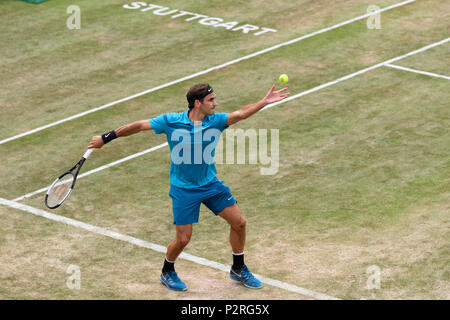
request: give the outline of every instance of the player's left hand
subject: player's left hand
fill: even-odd
[[[277,91],[274,91],[275,85],[272,85],[271,89],[268,92],[264,98],[264,101],[268,104],[269,104],[280,101],[288,97],[290,93],[288,92],[284,92],[289,89],[286,87],[281,89]]]

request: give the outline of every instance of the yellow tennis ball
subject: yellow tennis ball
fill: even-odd
[[[279,77],[279,81],[284,84],[288,82],[288,76],[285,74],[281,74]]]

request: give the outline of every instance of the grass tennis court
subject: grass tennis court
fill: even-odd
[[[366,17],[310,37],[121,102],[125,98],[366,14],[369,5],[377,5],[382,9],[402,2],[398,0],[380,1],[272,1],[270,6],[261,1],[164,1],[161,6],[276,30],[258,35],[198,23],[123,7],[132,1],[48,1],[37,5],[13,0],[0,2],[0,141],[0,197],[46,211],[43,192],[22,198],[48,185],[80,158],[92,137],[132,121],[151,118],[166,112],[181,112],[186,109],[185,92],[196,83],[210,82],[217,94],[218,112],[231,112],[262,97],[274,82],[279,89],[278,75],[288,73],[291,96],[317,88],[321,88],[261,112],[236,125],[236,129],[279,129],[279,169],[275,175],[260,175],[260,164],[217,164],[218,177],[230,186],[247,220],[246,260],[256,274],[341,299],[449,299],[450,183],[449,80],[394,68],[384,65],[334,83],[337,79],[429,46],[433,46],[395,61],[394,65],[450,77],[450,43],[441,41],[448,39],[450,3],[442,0],[412,1],[380,13],[380,29],[369,29]],[[2,204],[0,235],[0,299],[308,299],[312,297],[269,285],[255,292],[232,283],[225,272],[182,259],[177,264],[177,270],[191,288],[185,293],[168,292],[158,281],[164,254],[30,214]],[[52,213],[164,246],[174,237],[169,189],[170,151],[163,147],[83,177],[67,202]],[[185,253],[227,265],[231,263],[227,223],[202,207],[200,217]],[[82,169],[84,173],[166,142],[165,137],[150,131],[118,140],[93,153]],[[66,8],[75,3],[81,10],[81,29],[68,30]],[[77,265],[81,273],[81,289],[73,291],[66,286],[68,266]],[[367,290],[370,265],[380,269],[380,289]],[[114,102],[109,107],[27,134],[32,130]]]

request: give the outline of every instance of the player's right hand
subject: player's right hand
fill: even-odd
[[[100,148],[104,145],[103,140],[101,136],[93,136],[90,143],[88,147],[89,149],[92,148]]]

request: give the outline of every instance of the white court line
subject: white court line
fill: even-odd
[[[1,140],[0,145],[5,143],[43,130],[60,124],[69,121],[79,118],[94,112],[108,108],[115,105],[141,96],[167,87],[208,73],[228,66],[254,57],[277,49],[303,40],[329,31],[368,17],[417,1],[415,0],[407,0],[370,13],[365,14],[354,18],[320,30],[273,46],[225,63],[204,70],[178,79],[141,92],[109,103],[86,111],[60,120],[8,138]]]
[[[90,232],[105,236],[141,247],[150,249],[157,252],[166,253],[166,248],[160,245],[109,230],[66,217],[50,213],[44,210],[1,198],[0,199],[0,204],[36,215],[48,219],[66,224],[75,227],[86,230]],[[298,293],[305,296],[321,300],[339,300],[338,298],[316,292],[290,284],[256,274],[253,274],[263,283],[288,291]],[[230,267],[220,263],[186,253],[181,253],[179,258],[229,273]]]
[[[356,76],[381,67],[392,62],[394,62],[415,54],[420,53],[450,41],[450,37],[441,41],[434,43],[400,56],[396,57],[361,70],[347,75],[332,81],[323,84],[289,97],[279,102],[271,104],[263,108],[261,111],[268,109],[281,104],[306,95],[315,92],[343,81],[347,80]],[[160,148],[169,145],[166,143],[160,145],[126,157],[111,163],[92,170],[80,175],[79,178],[86,176],[92,173],[100,171],[108,168],[112,166],[137,157]],[[24,199],[46,191],[48,189],[48,185],[47,187],[37,190],[19,197],[12,201],[19,201]]]
[[[450,77],[434,73],[427,72],[410,68],[400,66],[391,64],[385,64],[386,67],[389,67],[401,70],[415,73],[429,76],[434,77],[441,78],[445,79],[450,80]]]

